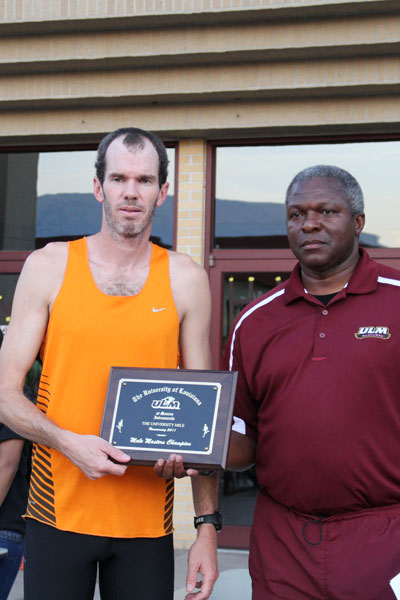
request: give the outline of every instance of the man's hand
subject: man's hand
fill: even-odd
[[[167,479],[178,478],[182,478],[186,476],[193,477],[198,476],[198,471],[194,469],[185,469],[183,463],[183,458],[179,455],[171,454],[166,461],[163,459],[159,459],[155,465],[154,470],[158,477]]]
[[[186,583],[186,588],[187,594],[184,600],[206,600],[211,594],[214,584],[218,577],[217,546],[217,534],[214,525],[205,523],[198,527],[198,536],[189,551],[188,558],[188,573]],[[196,593],[196,587],[200,590]],[[201,579],[197,580],[199,574]]]
[[[128,465],[119,463],[126,463],[130,461],[129,455],[114,447],[102,438],[92,435],[82,435],[64,430],[60,442],[58,449],[68,458],[90,479],[97,479],[105,475],[109,474],[121,476],[125,474]]]

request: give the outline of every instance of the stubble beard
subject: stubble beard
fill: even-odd
[[[113,236],[128,239],[134,239],[141,236],[152,223],[155,213],[157,205],[157,197],[150,209],[145,216],[145,219],[140,222],[131,221],[127,220],[126,222],[119,221],[114,214],[111,205],[105,195],[103,190],[104,203],[103,204],[104,208],[105,220],[110,231]],[[130,203],[133,207],[136,203]],[[127,205],[129,203],[125,202],[122,204]]]

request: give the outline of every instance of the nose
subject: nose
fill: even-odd
[[[314,211],[310,211],[305,214],[304,220],[302,226],[303,231],[309,232],[312,231],[319,230],[320,228],[320,214]]]
[[[137,198],[138,194],[138,187],[136,181],[133,179],[127,179],[125,183],[124,192],[124,198],[128,199],[131,198]]]

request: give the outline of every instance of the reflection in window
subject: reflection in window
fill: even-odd
[[[266,293],[285,280],[289,277],[290,273],[265,271],[266,272],[239,272],[224,274],[223,283],[223,312],[222,335],[223,335],[222,346],[224,347],[235,320],[241,311],[251,302],[255,299]]]
[[[97,232],[100,228],[102,211],[101,206],[93,197],[93,184],[95,151],[57,152],[0,154],[0,250],[30,250],[42,246],[51,240],[61,240],[74,239]],[[170,164],[169,169],[170,191],[165,203],[157,209],[152,230],[152,240],[171,249],[173,242],[175,152],[174,148],[167,149]]]
[[[96,151],[76,151],[74,152],[59,152],[39,153],[38,158],[36,232],[36,246],[41,247],[50,240],[60,240],[75,239],[82,236],[92,234],[100,229],[101,221],[101,206],[93,196],[93,180]]]
[[[383,141],[357,143],[278,146],[221,146],[216,149],[215,220],[214,248],[281,248],[288,247],[286,235],[284,201],[286,190],[292,178],[302,169],[317,164],[331,164],[346,169],[358,180],[364,193],[366,216],[366,225],[360,241],[367,247],[400,247],[400,206],[397,198],[398,194],[396,174],[400,160],[400,141]]]

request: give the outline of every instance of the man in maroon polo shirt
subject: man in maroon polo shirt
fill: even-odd
[[[359,248],[359,237],[365,222],[362,192],[356,180],[347,172],[332,166],[319,165],[300,172],[289,185],[286,198],[288,240],[298,262],[289,279],[246,307],[235,323],[224,353],[224,368],[240,371],[239,375],[229,458],[229,468],[242,468],[254,461],[262,489],[258,497],[250,543],[250,569],[253,585],[253,600],[281,599],[286,600],[394,600],[390,580],[400,572],[400,272],[371,260],[365,250]]]

